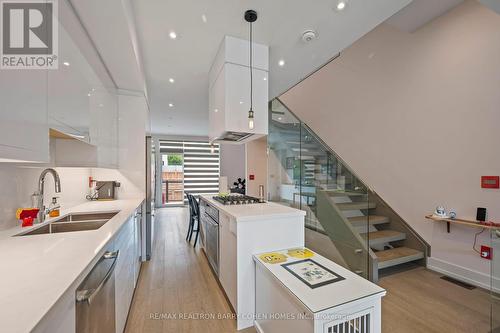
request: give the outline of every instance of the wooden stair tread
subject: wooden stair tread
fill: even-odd
[[[406,234],[398,231],[392,230],[379,230],[381,231],[377,231],[361,234],[365,239],[369,239],[369,245],[371,246],[390,242],[395,241],[402,240],[406,239]],[[368,237],[369,234],[369,238]]]
[[[337,207],[341,210],[354,210],[371,209],[376,208],[376,203],[374,202],[351,202],[349,203],[336,203]]]
[[[378,265],[379,269],[397,265],[408,262],[424,258],[424,253],[418,250],[405,247],[399,247],[397,248],[375,252],[378,259]]]
[[[370,225],[374,225],[387,223],[391,220],[389,218],[385,216],[370,215],[368,216],[363,216],[351,217],[347,218],[352,225],[355,226],[366,226],[368,222]]]

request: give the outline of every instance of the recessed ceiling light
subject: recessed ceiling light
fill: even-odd
[[[177,35],[175,31],[171,31],[169,34],[169,37],[172,39],[176,39],[177,37]]]
[[[214,109],[214,112],[217,113],[218,111],[218,109]]]
[[[278,117],[278,120],[282,120],[282,117]]]
[[[341,11],[345,9],[347,5],[347,1],[345,0],[340,0],[337,2],[336,9],[337,11]]]
[[[240,105],[244,103],[245,102],[241,101],[239,103]]]
[[[207,18],[205,14],[201,14],[203,15],[201,17],[203,22],[206,23],[207,23]]]
[[[169,82],[172,83],[176,82],[175,81],[173,78],[169,78]]]
[[[70,66],[70,63],[68,62],[63,62],[63,65],[66,66]]]
[[[88,93],[87,96],[90,97],[91,97],[91,93]]]
[[[281,68],[282,67],[285,65],[285,62],[282,58],[281,60],[279,60],[278,64]]]
[[[266,81],[267,81],[267,77],[264,77],[263,80]]]
[[[169,103],[168,106],[172,108],[174,105],[171,103]]]

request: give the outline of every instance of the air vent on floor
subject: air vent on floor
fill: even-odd
[[[445,276],[441,276],[441,279],[450,282],[466,289],[467,289],[471,290],[477,288],[474,286],[469,284],[453,278],[451,277]]]

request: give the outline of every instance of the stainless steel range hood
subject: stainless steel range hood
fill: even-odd
[[[230,143],[245,142],[249,140],[246,140],[255,134],[252,133],[234,132],[228,131],[223,133],[220,137],[218,137],[215,141],[219,142]]]

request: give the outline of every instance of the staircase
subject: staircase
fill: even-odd
[[[379,276],[379,271],[410,262],[425,265],[430,249],[429,245],[376,193],[367,186],[314,132],[297,118],[278,100],[274,100],[271,105],[268,142],[270,161],[268,168],[271,200],[306,211],[306,246],[348,268],[366,278],[376,282]]]
[[[425,255],[423,251],[411,248],[404,245],[407,235],[405,232],[391,229],[391,221],[390,217],[381,215],[375,215],[377,206],[376,202],[370,201],[367,194],[363,193],[328,190],[327,193],[330,197],[332,204],[337,206],[344,215],[353,228],[365,239],[369,246],[376,256],[378,263],[377,269],[381,269],[403,264],[409,262],[423,259]]]

